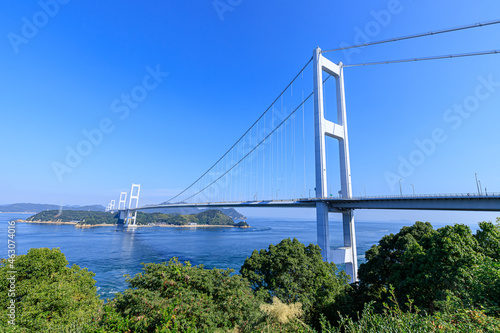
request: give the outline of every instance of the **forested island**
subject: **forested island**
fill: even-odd
[[[235,223],[232,218],[226,215],[219,210],[207,210],[200,213],[183,215],[179,214],[151,213],[138,212],[136,224],[140,226],[218,226],[241,227],[249,227],[245,220]],[[46,210],[28,218],[23,222],[40,223],[69,224],[73,224],[77,227],[114,225],[123,224],[119,217],[118,213],[91,211],[61,210]]]

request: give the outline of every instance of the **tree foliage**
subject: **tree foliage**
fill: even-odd
[[[28,221],[38,221],[67,222],[81,222],[85,224],[115,224],[118,222],[118,218],[117,214],[112,213],[108,212],[92,211],[87,211],[65,210],[60,211],[58,210],[47,210],[38,213],[26,219]]]
[[[322,332],[327,333],[373,333],[386,332],[417,333],[440,332],[496,332],[500,331],[500,319],[486,315],[483,311],[475,309],[467,309],[457,303],[450,297],[443,302],[446,306],[442,312],[437,312],[432,315],[428,315],[413,307],[412,301],[408,301],[405,305],[406,311],[402,309],[391,289],[390,301],[391,305],[384,303],[383,310],[379,311],[376,310],[373,302],[366,303],[362,311],[357,317],[347,316],[342,316],[336,326],[327,321],[323,316],[321,320]]]
[[[44,331],[57,332],[63,332],[70,328],[78,329],[90,324],[95,316],[99,313],[102,303],[97,294],[93,273],[76,265],[67,268],[68,262],[62,252],[57,248],[52,249],[44,248],[33,248],[25,255],[17,256],[15,260],[15,296],[9,295],[10,282],[6,279],[12,275],[12,268],[7,260],[2,259],[0,269],[0,300],[1,308],[0,331],[6,331],[11,330],[17,332],[40,332]],[[10,299],[14,299],[16,308],[15,329],[7,323],[7,309]]]
[[[138,212],[136,223],[140,225],[156,224],[187,225],[190,223],[194,223],[202,225],[219,225],[246,226],[246,222],[235,224],[232,218],[226,215],[219,210],[207,210],[197,214],[182,215],[176,214],[150,213]],[[28,218],[27,221],[75,222],[86,225],[107,224],[118,224],[118,214],[108,212],[88,211],[79,211],[65,210],[61,211],[55,210],[48,210],[36,214]]]
[[[121,316],[121,325],[134,332],[150,332],[156,329],[162,331],[212,331],[216,329],[230,330],[237,326],[243,329],[250,325],[259,314],[259,304],[249,287],[248,282],[238,275],[230,275],[234,271],[217,269],[207,270],[201,266],[191,266],[187,261],[184,265],[174,258],[167,263],[157,264],[144,264],[143,272],[127,280],[130,287],[123,293],[117,294],[114,300],[108,305]],[[104,316],[102,323],[103,327],[116,326],[119,321],[117,316]]]
[[[347,287],[348,277],[343,271],[339,272],[333,263],[324,263],[319,246],[310,243],[307,247],[296,239],[283,239],[277,246],[271,244],[267,250],[263,249],[259,251],[255,250],[250,257],[246,259],[240,271],[243,277],[249,280],[254,290],[268,302],[275,296],[286,304],[300,302],[305,315],[306,321],[310,323],[314,322],[319,318],[319,314]]]
[[[433,312],[437,309],[440,301],[444,301],[449,295],[458,297],[466,307],[484,307],[492,311],[497,311],[500,294],[500,272],[497,259],[499,227],[489,222],[480,223],[480,229],[474,236],[468,226],[458,224],[434,230],[429,223],[416,222],[412,227],[403,227],[399,233],[385,236],[366,253],[367,262],[360,266],[359,275],[361,282],[360,290],[366,294],[366,298],[382,301],[387,299],[389,287],[394,286],[397,300],[403,303],[409,295],[420,308]]]
[[[242,226],[247,226],[246,222],[242,222],[235,224],[232,218],[226,215],[221,210],[207,210],[197,214],[182,215],[176,214],[150,213],[138,212],[136,223],[140,225],[157,224],[182,225],[187,225],[190,223],[194,223],[202,225],[219,225]],[[108,224],[116,224],[119,222],[117,213],[90,211],[81,211],[65,210],[61,211],[55,210],[48,210],[36,214],[28,218],[27,221],[76,222],[85,225]]]
[[[480,252],[496,261],[500,261],[500,218],[497,218],[497,223],[495,224],[488,222],[483,222],[479,223],[480,229],[476,233],[475,237],[478,243],[479,249]]]
[[[137,218],[137,224],[159,224],[182,225],[187,225],[190,223],[194,223],[202,225],[227,225],[234,226],[235,224],[232,218],[229,217],[219,210],[211,209],[213,210],[207,210],[197,214],[180,215],[178,214],[150,213],[139,212]]]
[[[500,258],[500,219],[497,223],[481,222],[475,235],[467,226],[458,224],[434,230],[429,223],[417,222],[412,226],[402,228],[399,233],[385,236],[366,253],[367,262],[359,269],[360,283],[349,286],[347,274],[338,271],[334,264],[323,262],[320,247],[313,245],[305,246],[296,239],[287,239],[260,251],[255,250],[245,261],[238,276],[231,270],[211,269],[180,262],[175,258],[163,264],[145,264],[141,273],[126,279],[130,287],[105,304],[98,298],[92,273],[75,265],[68,267],[68,262],[59,249],[32,249],[26,254],[11,260],[2,259],[0,266],[0,332],[239,332],[313,332],[317,329],[328,332],[500,332]],[[16,309],[15,328],[7,323],[8,304],[15,299]],[[206,211],[201,219],[215,220],[220,212]],[[9,280],[12,270],[16,271],[14,296]]]

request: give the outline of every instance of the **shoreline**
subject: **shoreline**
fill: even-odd
[[[111,227],[120,225],[124,226],[126,225],[120,224],[80,224],[77,222],[72,222],[50,221],[28,221],[19,219],[14,222],[21,223],[41,224],[62,225],[72,225],[76,228],[85,229],[97,227]],[[134,228],[139,227],[158,227],[181,228],[243,228],[241,229],[251,228],[251,226],[246,226],[224,225],[182,225],[162,224],[157,225],[141,225],[129,226]]]
[[[127,226],[123,224],[120,224],[121,226],[135,228],[152,227],[156,227],[179,228],[240,228],[244,229],[246,228],[250,228],[250,226],[243,226],[243,227],[227,225],[137,225],[133,225]],[[103,224],[89,225],[75,224],[75,228],[79,228],[86,229],[84,228],[103,227],[107,227],[118,226],[118,224]]]
[[[53,221],[39,221],[41,220],[35,221],[28,221],[19,219],[14,222],[19,223],[24,223],[39,224],[43,224],[62,225],[75,225],[78,223],[76,222],[71,222]]]
[[[196,227],[208,228],[212,227],[223,228],[227,227],[230,228],[250,228],[250,226],[243,226],[243,227],[232,225],[168,225],[165,224],[161,225],[139,225],[135,227],[163,227],[182,228],[198,228]]]
[[[104,227],[117,226],[117,224],[82,224],[77,223],[73,226],[76,228],[84,229],[96,227]]]

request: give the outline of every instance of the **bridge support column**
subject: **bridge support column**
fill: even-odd
[[[345,270],[347,274],[351,277],[351,283],[356,282],[357,280],[357,272],[358,268],[357,263],[357,259],[356,240],[354,222],[354,210],[349,210],[349,211],[342,213],[343,227],[343,231],[344,247],[346,252],[344,260],[345,264]]]
[[[317,242],[320,247],[322,251],[323,260],[328,262],[332,261],[331,255],[330,244],[329,221],[328,217],[329,211],[327,204],[324,202],[316,202],[317,218]]]
[[[128,226],[136,226],[137,211],[125,210],[126,214],[125,222],[124,224]]]
[[[351,182],[350,163],[346,116],[345,97],[343,74],[343,63],[335,64],[321,55],[321,48],[316,48],[313,53],[314,99],[315,158],[316,174],[316,199],[324,199],[328,197],[327,186],[326,159],[325,136],[339,140],[341,198],[351,198],[352,189]],[[351,282],[357,281],[357,257],[353,210],[343,211],[343,225],[344,247],[334,251],[330,251],[328,214],[329,210],[327,202],[316,202],[317,216],[317,230],[318,244],[321,248],[324,261],[334,260],[338,263],[346,263],[346,273],[351,276]],[[323,71],[336,78],[337,114],[337,123],[332,122],[324,118],[323,82]]]

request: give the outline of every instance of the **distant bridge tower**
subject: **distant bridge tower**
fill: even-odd
[[[348,138],[346,117],[345,96],[343,74],[343,63],[335,64],[323,56],[319,47],[313,53],[314,69],[314,116],[315,138],[316,198],[328,198],[327,185],[326,162],[325,135],[339,140],[341,190],[340,193],[342,198],[351,198],[352,194]],[[330,249],[329,224],[328,215],[330,210],[326,202],[316,202],[317,214],[317,241],[322,250],[322,254],[325,261],[333,261],[346,264],[346,273],[351,276],[351,282],[357,281],[357,257],[354,218],[353,210],[337,211],[343,214],[343,231],[344,247],[333,252]],[[336,78],[337,114],[337,124],[324,118],[323,71]]]
[[[127,192],[120,192],[120,195],[118,204],[119,216],[119,220],[121,220],[125,221],[126,217],[126,213],[124,209],[126,209],[126,206]]]
[[[140,205],[139,204],[140,184],[132,184],[132,185],[129,197],[129,203],[128,208],[126,212],[125,224],[129,226],[136,226],[136,224],[137,210],[131,211],[129,210],[132,208],[136,208]]]
[[[118,207],[118,210],[124,209],[126,208],[126,204],[127,192],[121,192],[120,195]]]

